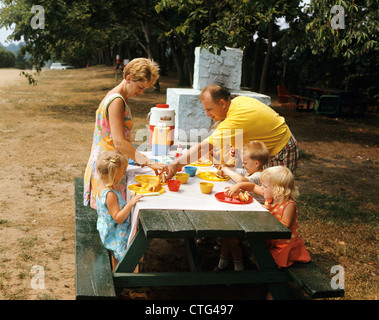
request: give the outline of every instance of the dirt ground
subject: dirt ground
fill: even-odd
[[[0,299],[7,300],[59,299],[75,299],[74,177],[82,177],[90,152],[94,123],[94,114],[100,100],[116,83],[112,69],[105,67],[93,67],[85,69],[56,71],[45,70],[37,78],[37,86],[28,85],[25,78],[19,76],[20,70],[0,69],[0,289]],[[378,267],[377,255],[378,233],[377,225],[378,209],[378,116],[370,113],[361,118],[329,118],[307,113],[294,113],[290,110],[278,107],[273,100],[272,106],[285,117],[302,150],[303,155],[295,176],[301,193],[323,194],[357,203],[355,209],[361,212],[360,216],[350,218],[346,225],[306,214],[305,200],[299,203],[301,228],[299,232],[315,261],[326,271],[335,264],[343,264],[346,274],[345,285],[346,292],[345,299],[377,299]],[[143,288],[123,291],[122,299],[264,299],[266,289],[264,285],[240,286]],[[155,240],[150,246],[144,260],[144,270],[167,270],[168,266],[184,270],[188,269],[183,242],[174,240]],[[157,103],[165,103],[165,88],[176,87],[176,79],[172,77],[160,77],[161,93],[150,90],[143,96],[129,101],[135,121],[135,130],[145,127],[147,112]],[[202,262],[212,270],[218,259],[219,252],[214,249],[214,239],[204,239],[198,246],[207,258]],[[36,275],[40,275],[44,270],[44,283],[36,281]],[[292,295],[296,298],[304,298],[295,289],[291,288]],[[362,216],[371,217],[365,220]]]

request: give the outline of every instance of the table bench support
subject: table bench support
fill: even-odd
[[[275,283],[288,281],[288,278],[285,272],[275,271],[268,271],[247,270],[239,272],[231,271],[226,271],[222,272],[222,276],[217,272],[210,271],[206,272],[168,272],[146,273],[114,273],[114,279],[115,287],[131,287],[154,286],[174,286],[197,285],[220,285],[235,284],[258,283]]]
[[[115,269],[115,273],[120,272],[133,272],[142,258],[144,254],[152,239],[146,238],[142,229],[140,225],[134,238],[127,249],[126,253],[123,258],[118,264]]]
[[[187,238],[189,239],[185,239],[185,244],[187,249],[187,253],[189,261],[189,266],[190,264],[191,271],[198,272],[202,271],[201,265],[196,246],[195,241],[193,238]]]
[[[260,269],[262,273],[267,272],[278,272],[278,268],[273,259],[272,256],[268,250],[265,240],[255,239],[249,239],[248,242],[257,260]],[[269,290],[275,300],[289,300],[290,296],[284,283],[280,283],[279,281],[276,283],[268,283]]]

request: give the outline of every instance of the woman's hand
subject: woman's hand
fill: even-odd
[[[172,178],[177,172],[177,171],[180,167],[180,164],[178,163],[171,163],[167,165],[167,171],[166,169],[167,176],[167,180]]]
[[[154,161],[150,161],[146,163],[147,166],[154,170],[155,174],[158,175],[163,172],[166,171],[167,171],[167,165],[159,162]]]

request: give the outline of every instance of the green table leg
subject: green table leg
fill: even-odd
[[[142,258],[146,250],[152,239],[147,239],[140,225],[135,237],[129,246],[125,255],[121,261],[120,261],[115,270],[115,273],[132,273]]]
[[[261,271],[274,271],[281,272],[277,267],[273,258],[269,251],[265,240],[255,239],[250,239],[248,241],[258,263]],[[290,298],[286,287],[284,283],[269,283],[268,286],[271,293],[274,299],[279,300],[289,300]]]

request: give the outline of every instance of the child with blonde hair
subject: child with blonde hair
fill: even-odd
[[[311,257],[307,251],[304,243],[297,233],[298,223],[298,212],[295,200],[299,194],[298,190],[294,182],[294,177],[292,173],[287,167],[281,166],[276,166],[265,169],[261,174],[262,192],[265,199],[265,206],[273,216],[279,220],[283,224],[291,231],[291,239],[278,239],[266,241],[276,264],[280,267],[287,267],[291,265],[295,262],[301,262],[305,263],[310,261]]]
[[[118,153],[111,151],[101,152],[96,163],[96,170],[99,177],[99,187],[96,200],[98,217],[97,226],[101,239],[104,245],[111,253],[113,270],[125,254],[131,229],[130,212],[134,205],[141,199],[142,195],[134,195],[130,201],[126,202],[120,191],[116,188],[124,176],[128,163],[128,158]]]
[[[264,165],[268,162],[269,156],[269,152],[265,144],[260,141],[250,141],[243,145],[243,165],[244,169],[240,173],[227,166],[223,165],[218,166],[218,169],[222,171],[222,174],[228,175],[236,183],[226,189],[225,194],[231,197],[235,194],[238,194],[240,190],[247,191],[257,200],[262,204],[265,202],[261,192],[260,185],[260,177]],[[222,238],[221,252],[219,262],[215,269],[217,271],[227,268],[229,261],[229,255],[233,258],[235,271],[240,271],[244,270],[243,259],[243,253],[240,244],[240,239],[232,238]]]
[[[220,168],[224,174],[230,176],[231,178],[236,184],[230,187],[228,187],[226,192],[228,196],[232,196],[240,190],[248,191],[256,200],[262,204],[264,204],[264,197],[262,196],[261,187],[260,176],[263,170],[264,165],[266,165],[269,159],[269,152],[265,144],[260,141],[249,141],[243,145],[243,168],[242,172],[238,172],[227,166],[220,166]]]

